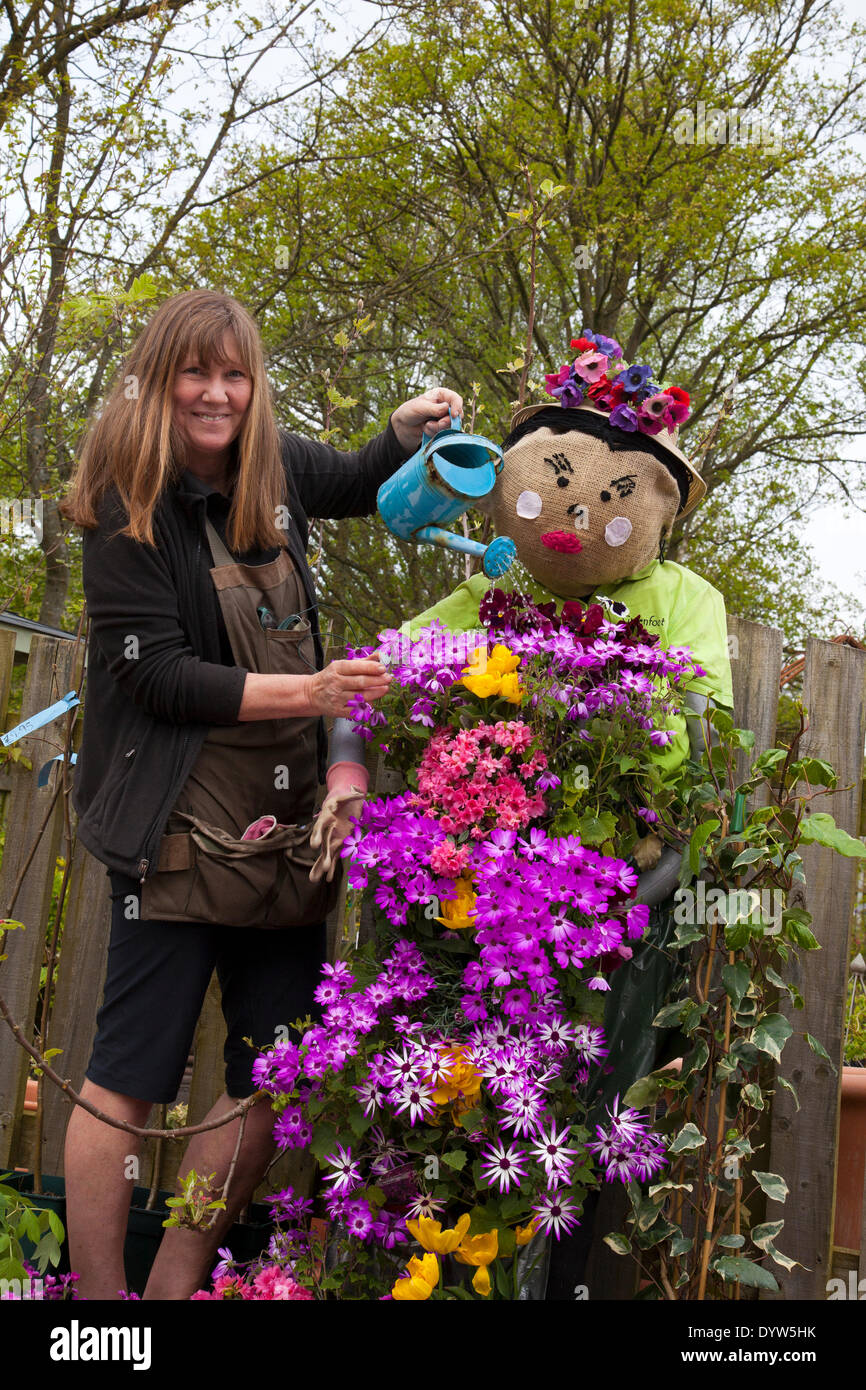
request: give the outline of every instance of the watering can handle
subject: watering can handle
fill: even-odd
[[[449,429],[458,431],[462,430],[462,418],[459,416],[454,416],[449,408]],[[422,430],[422,447],[430,442],[433,436],[429,436]],[[457,423],[455,425],[455,419]]]

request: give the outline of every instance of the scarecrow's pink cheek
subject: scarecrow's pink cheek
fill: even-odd
[[[615,547],[623,545],[630,538],[632,531],[632,524],[626,517],[614,517],[607,525],[605,529],[605,541],[608,546]]]
[[[553,551],[576,554],[581,552],[583,548],[581,542],[576,535],[562,531],[547,532],[541,536],[542,544]]]

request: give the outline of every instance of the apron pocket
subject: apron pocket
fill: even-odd
[[[144,919],[206,922],[229,926],[277,929],[308,926],[322,922],[337,901],[340,884],[337,875],[332,883],[311,884],[308,874],[317,856],[308,843],[312,826],[284,826],[262,840],[243,841],[197,818],[177,812],[177,820],[189,823],[189,831],[163,837],[157,873],[146,879],[142,887],[142,915]]]
[[[310,674],[316,671],[315,652],[310,621],[301,618],[294,628],[285,630],[271,629],[264,629],[265,645],[264,674]]]

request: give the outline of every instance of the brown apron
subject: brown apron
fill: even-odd
[[[317,855],[309,846],[317,792],[317,716],[245,721],[235,726],[212,726],[171,812],[160,845],[157,871],[142,882],[142,919],[205,922],[237,926],[276,928],[310,925],[322,921],[336,901],[340,882],[312,884],[308,875]],[[314,645],[304,591],[288,551],[282,547],[276,560],[256,567],[235,562],[208,520],[207,534],[215,567],[210,570],[236,663],[254,673],[306,675],[316,670]],[[250,823],[267,814],[276,817],[277,827],[263,839],[244,841],[239,838]],[[277,622],[297,614],[299,619],[289,629],[262,628],[257,609],[264,604]]]

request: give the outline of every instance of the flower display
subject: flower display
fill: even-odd
[[[592,1135],[585,1122],[592,1098],[587,1086],[608,1056],[596,1002],[647,926],[649,910],[631,900],[638,879],[627,855],[666,794],[654,767],[655,743],[666,743],[682,679],[699,671],[686,648],[664,651],[638,620],[615,620],[598,604],[536,604],[529,595],[492,589],[481,604],[481,632],[453,636],[434,623],[412,644],[394,629],[381,633],[377,649],[396,678],[379,711],[354,700],[355,725],[375,744],[385,739],[406,786],[398,795],[367,799],[342,849],[352,902],[370,905],[377,941],[324,969],[316,997],[323,1014],[295,1043],[279,1043],[256,1058],[253,1081],[274,1096],[274,1138],[283,1149],[311,1146],[324,1169],[324,1210],[348,1254],[330,1277],[400,1302],[454,1297],[460,1266],[473,1269],[468,1297],[517,1296],[533,1238],[567,1236],[577,1225],[585,1192],[600,1180],[642,1179],[662,1170],[666,1150],[643,1116],[616,1103]],[[302,1214],[280,1197],[274,1209]]]
[[[615,340],[584,330],[579,338],[571,340],[571,348],[577,355],[557,371],[545,376],[545,390],[564,407],[573,408],[586,402],[609,414],[611,424],[628,432],[640,432],[655,435],[666,429],[671,434],[689,417],[690,395],[682,388],[665,384],[658,386],[653,383],[651,367],[641,364],[627,364],[622,359],[622,348]]]

